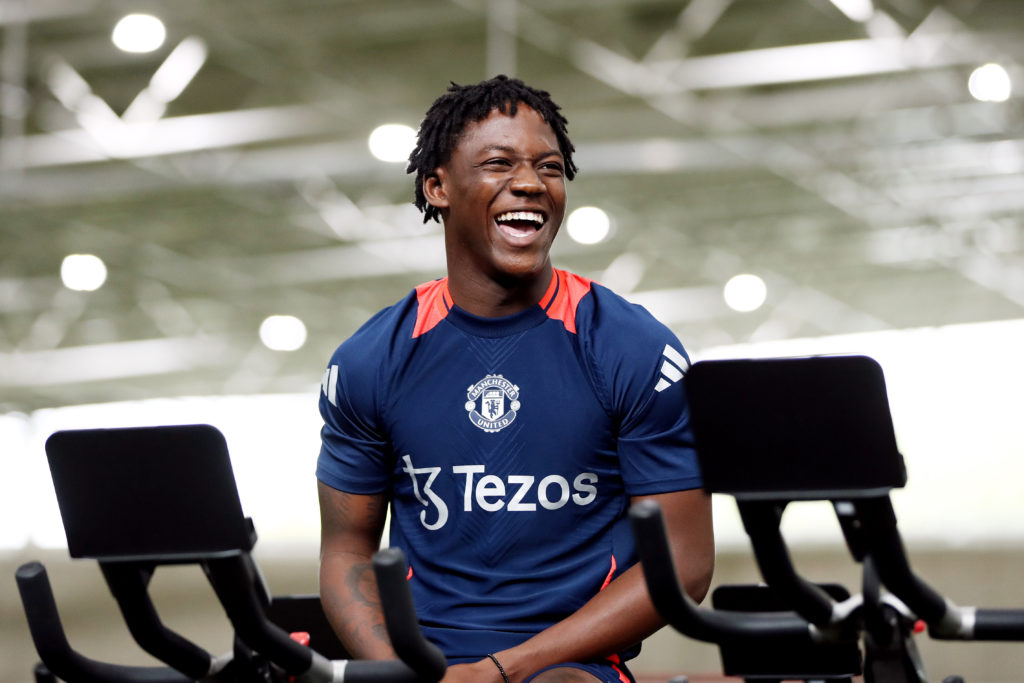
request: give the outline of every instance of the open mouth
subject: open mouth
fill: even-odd
[[[507,211],[495,217],[495,222],[504,233],[514,237],[528,237],[543,227],[546,218],[543,213],[535,211]]]

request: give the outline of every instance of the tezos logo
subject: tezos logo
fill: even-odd
[[[519,388],[501,375],[489,375],[467,389],[467,399],[465,406],[470,421],[476,426],[486,432],[495,433],[511,424],[514,420],[521,405],[519,400]]]

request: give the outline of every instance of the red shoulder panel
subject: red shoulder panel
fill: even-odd
[[[551,319],[560,320],[569,332],[576,334],[576,313],[579,302],[590,292],[592,281],[588,279],[563,270],[553,269],[553,276],[547,291],[540,301],[540,305]]]
[[[415,289],[418,302],[416,323],[411,338],[416,338],[430,330],[446,317],[452,305],[452,301],[447,285],[447,277],[419,285]]]

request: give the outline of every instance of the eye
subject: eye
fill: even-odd
[[[564,175],[564,169],[562,163],[551,161],[553,162],[547,162],[541,165],[540,169],[559,175]]]
[[[484,166],[511,166],[511,162],[507,159],[503,158],[494,158],[488,160],[483,163]]]

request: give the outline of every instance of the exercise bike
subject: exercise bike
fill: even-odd
[[[398,661],[350,661],[326,620],[317,596],[272,597],[251,553],[257,539],[253,522],[243,515],[224,437],[209,425],[62,431],[51,436],[45,446],[71,557],[96,559],[134,641],[167,666],[132,666],[94,660],[75,651],[66,637],[44,565],[36,561],[22,565],[15,573],[33,642],[42,661],[34,673],[39,683],[61,679],[70,683],[256,683],[434,683],[443,677],[447,664],[442,652],[423,637],[417,622],[403,554],[397,549],[382,550],[372,558],[387,629]],[[199,564],[234,628],[233,651],[217,656],[163,625],[148,593],[149,583],[158,566]]]
[[[652,500],[639,503],[630,514],[645,577],[656,609],[676,630],[690,637],[719,645],[725,674],[763,682],[787,679],[849,681],[861,674],[866,683],[923,683],[928,679],[912,636],[924,627],[935,640],[1024,641],[1024,610],[960,607],[912,572],[888,493],[906,484],[906,471],[896,443],[882,371],[874,360],[859,355],[785,359],[710,361],[694,363],[685,380],[706,492],[733,495],[766,586],[721,586],[712,597],[713,608],[698,607],[680,587],[673,568],[660,509]],[[804,501],[830,501],[849,551],[862,568],[861,590],[852,596],[843,586],[820,586],[797,574],[779,525],[787,505]]]

